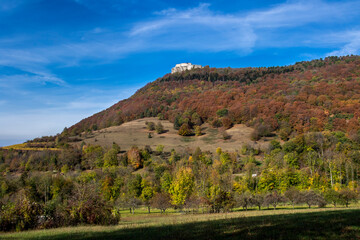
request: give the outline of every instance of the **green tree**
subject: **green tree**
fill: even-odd
[[[193,191],[194,187],[194,176],[191,169],[189,168],[181,168],[176,175],[175,179],[170,186],[169,191],[169,192],[171,196],[171,203],[176,206],[181,207],[184,205],[186,199],[190,196]]]
[[[150,204],[151,200],[153,197],[155,193],[155,189],[154,188],[149,182],[144,179],[143,179],[141,184],[142,186],[142,192],[140,196],[140,198],[145,204],[148,208],[148,212],[150,213]]]
[[[104,158],[104,167],[118,166],[116,165],[118,165],[117,150],[112,148],[113,149],[111,149],[107,152],[105,153]]]
[[[341,194],[333,189],[328,189],[325,193],[325,200],[329,203],[333,204],[334,206],[335,208],[339,202],[340,204],[341,202],[340,195]]]

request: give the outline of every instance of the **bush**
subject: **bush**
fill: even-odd
[[[264,124],[259,124],[261,125],[257,125],[251,135],[251,139],[254,141],[257,141],[261,139],[261,137],[265,137],[270,135],[271,131],[269,126]]]
[[[228,110],[225,108],[219,110],[215,113],[220,117],[223,117],[228,115]]]
[[[184,123],[180,128],[178,132],[179,135],[184,136],[191,136],[192,134],[192,132],[189,125],[186,123]]]
[[[157,133],[159,134],[164,133],[164,128],[162,124],[160,123],[162,122],[158,122],[155,128]]]
[[[66,214],[65,216],[69,221],[70,225],[87,224],[99,224],[104,225],[117,224],[120,219],[118,214],[113,214],[113,209],[110,205],[110,202],[104,200],[104,198],[96,191],[97,187],[92,184],[76,184],[75,187],[72,198],[68,202],[65,210]]]
[[[36,228],[41,215],[42,215],[42,207],[38,203],[31,201],[25,196],[22,200],[18,200],[14,203],[9,202],[5,205],[3,205],[0,211],[0,227],[1,231],[12,231],[14,230],[19,231],[23,230]]]
[[[222,126],[226,129],[228,129],[232,127],[232,121],[229,119],[231,118],[225,117],[223,118],[222,119]]]
[[[222,122],[218,119],[213,119],[215,120],[211,121],[211,123],[210,123],[213,128],[218,128],[222,126]]]
[[[148,130],[151,131],[155,130],[155,123],[153,122],[147,122],[145,123],[146,125]]]
[[[201,136],[202,134],[202,130],[200,126],[196,126],[195,129],[195,135],[197,136]]]
[[[165,145],[158,145],[156,148],[156,152],[159,154],[161,154],[163,152],[164,146]]]

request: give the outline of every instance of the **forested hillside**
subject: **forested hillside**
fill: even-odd
[[[360,115],[360,56],[348,56],[346,57],[329,57],[322,60],[315,60],[308,62],[301,62],[290,66],[262,68],[211,68],[207,67],[174,74],[168,74],[147,85],[138,91],[130,98],[122,101],[101,112],[83,120],[69,129],[72,136],[87,130],[93,130],[121,124],[127,121],[144,117],[157,116],[174,122],[178,118],[191,120],[191,115],[199,116],[202,121],[210,122],[218,120],[226,115],[232,123],[245,123],[251,126],[255,126],[265,122],[270,129],[282,132],[284,140],[292,133],[301,133],[309,131],[321,131],[325,130],[336,131],[341,130],[353,135],[360,127],[358,119]],[[220,110],[226,110],[226,114],[221,114]]]

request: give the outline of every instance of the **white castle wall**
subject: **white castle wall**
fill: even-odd
[[[174,68],[171,69],[171,73],[181,72],[184,71],[193,69],[198,68],[202,68],[202,66],[200,65],[194,65],[190,63],[179,63],[181,64],[176,64]]]

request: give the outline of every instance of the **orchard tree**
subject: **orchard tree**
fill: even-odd
[[[294,187],[293,187],[289,188],[289,189],[285,191],[284,195],[291,203],[294,209],[294,205],[299,202],[300,195],[300,191],[296,188]]]
[[[349,206],[350,202],[355,202],[357,198],[357,194],[353,191],[348,188],[344,188],[339,191],[340,196],[340,202],[347,207]]]
[[[170,202],[171,200],[169,194],[163,193],[156,193],[152,199],[151,198],[150,205],[155,208],[160,209],[161,213],[165,213],[166,209],[170,208],[171,206]]]
[[[267,205],[271,205],[275,208],[273,209],[276,210],[277,205],[283,202],[285,202],[286,199],[280,194],[276,191],[274,191],[267,194],[264,199],[264,204]]]

